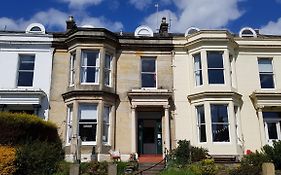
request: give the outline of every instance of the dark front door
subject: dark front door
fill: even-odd
[[[162,129],[161,120],[159,119],[139,119],[138,122],[138,150],[139,154],[162,154]]]

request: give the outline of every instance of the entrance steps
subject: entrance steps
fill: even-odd
[[[165,167],[165,160],[163,160],[163,156],[161,155],[141,155],[139,158],[139,169],[138,174],[143,175],[156,175],[160,173]]]

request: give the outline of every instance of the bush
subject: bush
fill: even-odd
[[[58,163],[57,165],[56,172],[52,175],[69,175],[70,171],[70,167],[72,163],[64,161],[62,161]]]
[[[204,159],[206,159],[206,157],[208,154],[208,150],[204,148],[200,147],[193,147],[192,145],[191,150],[191,158],[192,162],[195,162],[200,161]]]
[[[230,171],[230,175],[259,175],[262,170],[262,164],[266,162],[270,162],[271,161],[268,157],[267,155],[262,152],[260,152],[256,151],[255,153],[251,153],[247,155],[246,155],[242,158],[240,167],[234,169]]]
[[[41,119],[37,116],[28,114],[20,113],[14,113],[0,112],[0,126],[1,130],[0,135],[0,144],[7,145],[19,145],[27,143],[34,140],[39,140],[43,141],[56,142],[59,140],[59,135],[58,137],[57,129],[55,125],[49,122],[47,122]]]
[[[281,168],[281,141],[274,141],[273,144],[273,146],[265,145],[262,150],[266,154],[268,158],[272,160],[274,164],[276,169],[280,170]]]
[[[160,173],[160,175],[196,175],[195,173],[190,170],[186,168],[178,168],[172,167],[174,168],[170,168]]]
[[[48,175],[52,174],[56,172],[59,166],[59,162],[63,160],[64,156],[64,153],[60,142],[55,143],[43,142],[39,141],[35,141],[32,143],[26,144],[21,146],[17,149],[16,156],[16,164],[17,170],[15,174],[18,175]]]
[[[128,163],[126,162],[117,162],[117,173],[118,175],[122,175],[124,172],[125,168],[126,168]]]
[[[190,164],[190,163],[199,161],[205,159],[208,153],[208,150],[204,148],[191,146],[189,141],[184,140],[180,140],[179,142],[178,140],[178,147],[171,152],[170,156],[171,162],[178,165],[183,166]]]
[[[6,146],[1,146],[0,144],[0,174],[3,175],[8,175],[12,174],[16,171],[15,162],[16,149],[12,147]]]
[[[108,168],[108,164],[107,162],[103,162],[91,161],[93,162],[85,163],[81,163],[80,166],[80,174],[83,175],[106,175],[108,174],[107,172]]]
[[[217,174],[219,168],[215,164],[213,159],[205,159],[193,164],[189,166],[189,168],[194,174],[203,175],[213,175]]]

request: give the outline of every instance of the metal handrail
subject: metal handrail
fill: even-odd
[[[166,165],[166,157],[168,156],[165,156],[162,160],[151,166],[143,170],[139,171],[135,173],[132,174],[135,175],[141,174],[146,171],[147,171],[155,167],[163,162],[165,162],[165,167]]]

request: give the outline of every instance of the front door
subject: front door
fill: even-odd
[[[138,122],[138,153],[141,154],[162,154],[162,130],[161,119],[139,119]]]

